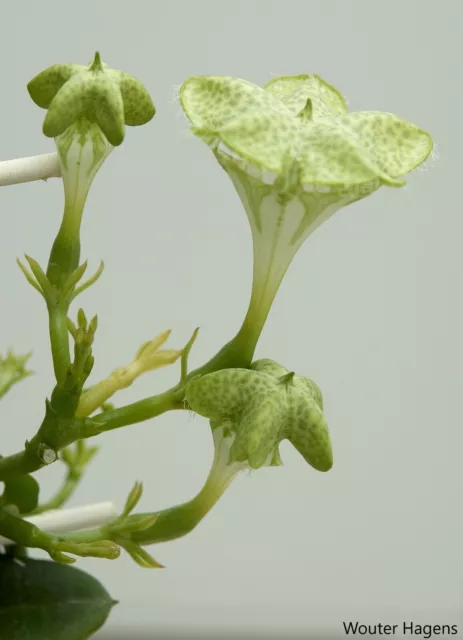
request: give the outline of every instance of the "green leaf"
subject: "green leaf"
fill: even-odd
[[[47,561],[24,558],[20,560],[0,555],[0,639],[11,640],[85,640],[93,635],[105,622],[112,607],[116,603],[96,579],[80,570],[69,566]]]
[[[31,512],[37,507],[39,495],[39,485],[35,479],[30,475],[24,475],[22,476],[13,476],[11,479],[5,480],[5,488],[2,501],[7,504],[12,504],[17,506],[21,514],[26,514]]]
[[[0,398],[7,393],[13,385],[32,374],[32,372],[25,368],[30,357],[31,353],[21,356],[15,356],[10,350],[4,359],[0,354]]]

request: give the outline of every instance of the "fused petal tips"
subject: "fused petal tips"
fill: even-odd
[[[254,362],[249,369],[231,369],[214,372],[191,380],[186,389],[186,399],[193,411],[210,419],[212,429],[221,428],[233,438],[230,450],[230,462],[246,462],[252,468],[256,469],[264,465],[281,464],[278,447],[281,440],[288,439],[312,467],[320,471],[327,471],[332,467],[333,457],[328,427],[323,415],[322,395],[316,384],[309,379],[297,376],[274,361],[265,359]]]
[[[98,51],[89,66],[73,64],[56,64],[39,73],[27,85],[28,91],[33,101],[40,107],[48,110],[43,126],[43,132],[48,137],[57,137],[77,121],[81,119],[97,124],[111,145],[116,147],[122,143],[125,133],[125,125],[136,126],[149,122],[155,116],[155,107],[148,92],[139,80],[124,72],[112,69],[102,62]]]
[[[348,113],[346,103],[338,91],[318,76],[301,75],[277,78],[263,88],[241,79],[216,76],[200,76],[191,78],[182,85],[180,96],[182,107],[192,124],[194,133],[201,137],[214,149],[259,169],[268,171],[278,176],[288,173],[289,166],[299,186],[309,185],[343,189],[362,187],[370,184],[397,186],[404,185],[402,177],[422,163],[431,152],[433,145],[430,135],[418,127],[389,113],[367,112]]]

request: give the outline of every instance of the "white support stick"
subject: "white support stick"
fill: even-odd
[[[58,158],[56,153],[50,153],[41,155],[4,161],[0,162],[0,187],[15,184],[39,180],[46,180],[53,177],[61,177],[61,172]]]
[[[117,517],[118,513],[113,503],[109,502],[104,502],[82,507],[52,510],[36,516],[35,515],[24,519],[37,526],[47,533],[59,533],[84,530],[104,525]],[[0,545],[5,546],[14,543],[8,539],[0,536]]]

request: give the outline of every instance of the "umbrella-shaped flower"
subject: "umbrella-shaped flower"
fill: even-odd
[[[263,88],[237,78],[197,76],[189,79],[181,87],[180,98],[183,109],[191,122],[193,132],[208,144],[219,162],[231,178],[246,210],[252,231],[254,252],[254,276],[250,305],[243,325],[235,341],[250,361],[257,341],[281,281],[294,255],[308,236],[340,208],[367,196],[382,186],[400,187],[404,184],[403,176],[417,167],[429,156],[433,146],[431,137],[420,128],[392,114],[372,111],[348,113],[345,101],[338,91],[316,75],[275,78]]]

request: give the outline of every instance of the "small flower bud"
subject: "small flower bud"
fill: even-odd
[[[47,110],[43,125],[44,134],[55,139],[65,194],[65,204],[62,224],[51,251],[47,273],[50,283],[61,290],[69,285],[69,279],[79,266],[80,252],[80,227],[85,202],[93,179],[112,149],[122,143],[125,135],[125,125],[135,126],[145,124],[155,116],[155,107],[146,89],[137,79],[122,71],[111,69],[103,63],[98,51],[88,66],[73,64],[56,64],[42,71],[29,82],[28,89],[31,98],[38,106]]]
[[[149,122],[155,114],[155,107],[146,89],[137,79],[122,71],[111,69],[102,61],[98,51],[89,66],[73,64],[58,64],[45,69],[29,82],[28,89],[30,96],[38,106],[48,110],[43,127],[44,134],[48,137],[56,137],[61,135],[71,126],[82,119],[98,125],[110,145],[117,146],[122,143],[125,133],[125,125],[136,126]]]

